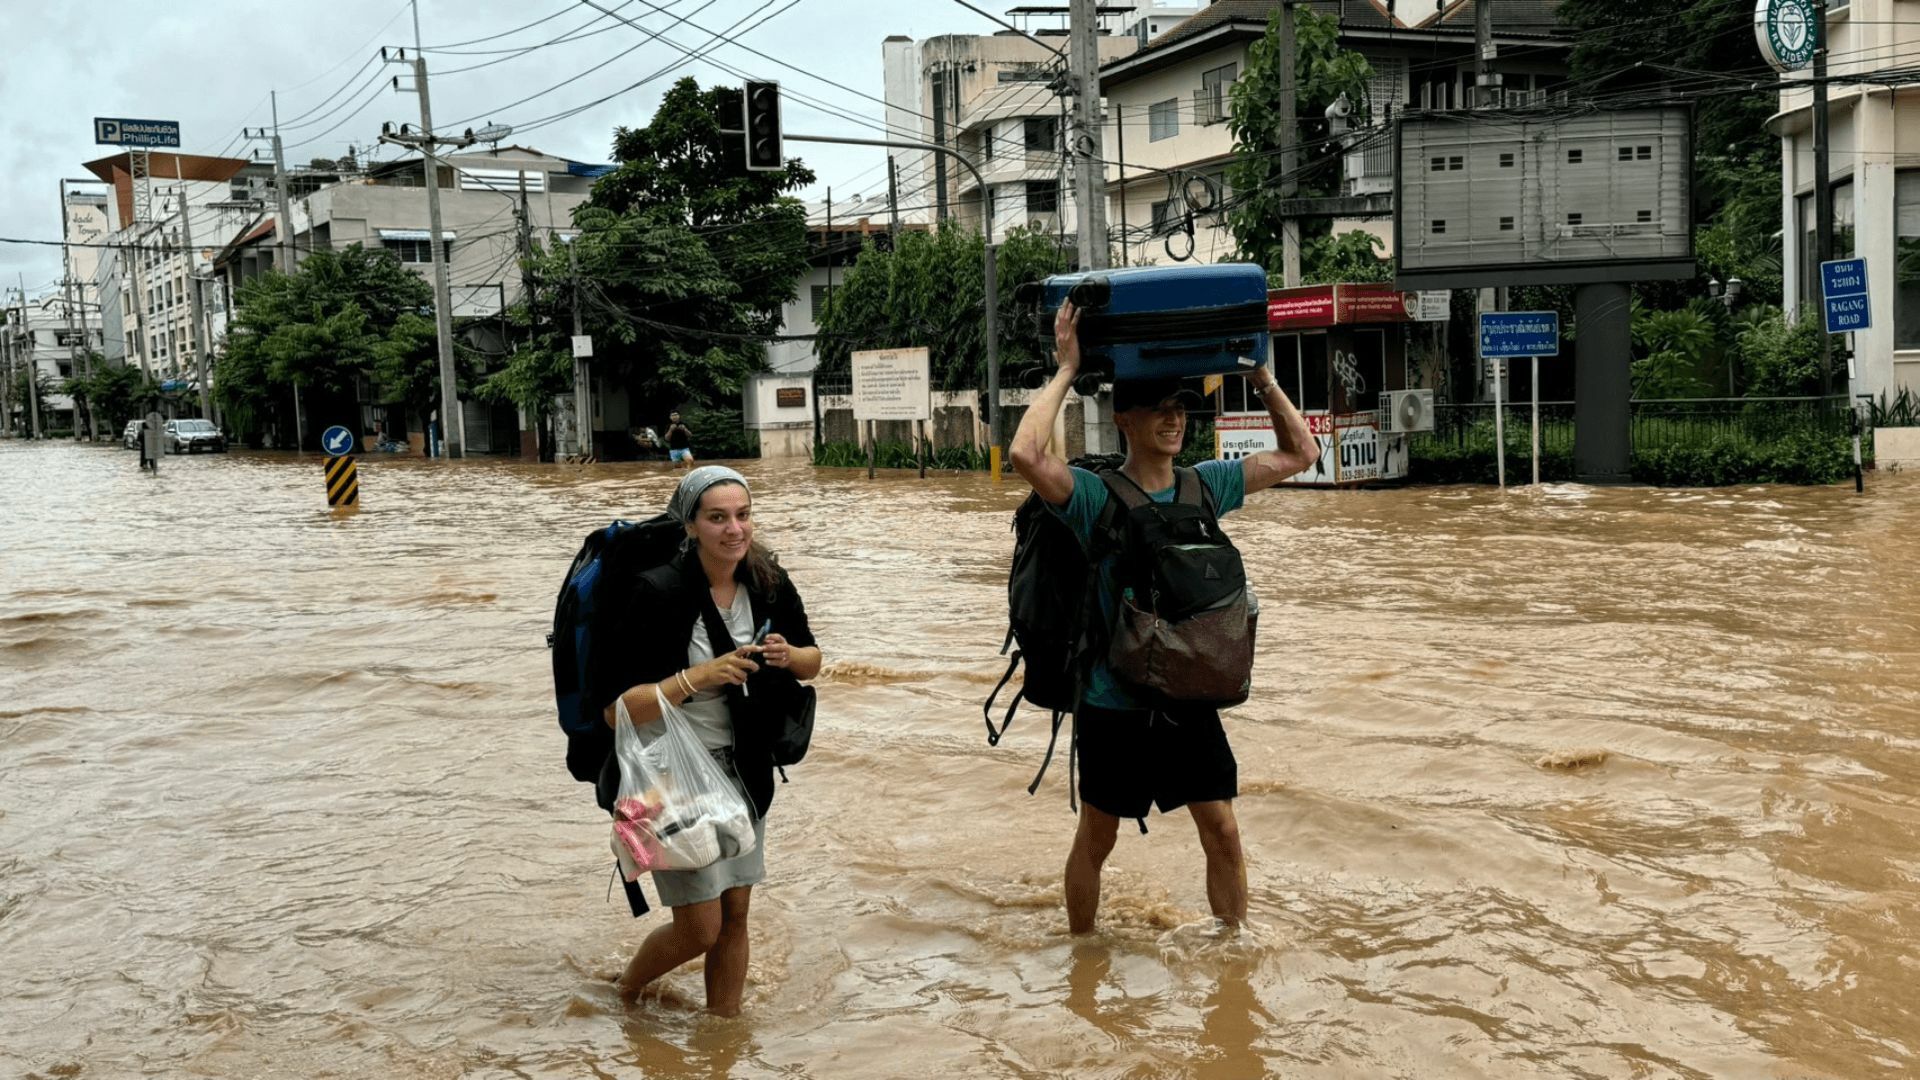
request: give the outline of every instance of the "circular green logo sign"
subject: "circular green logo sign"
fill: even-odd
[[[1755,33],[1763,57],[1776,69],[1784,72],[1804,68],[1812,62],[1818,40],[1817,13],[1813,0],[1757,0],[1755,11]]]

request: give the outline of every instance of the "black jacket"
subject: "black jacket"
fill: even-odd
[[[663,682],[687,666],[689,634],[704,611],[714,628],[724,625],[710,595],[697,554],[689,550],[667,564],[641,572],[610,562],[605,568],[629,593],[623,603],[602,606],[603,615],[592,631],[602,661],[596,665],[588,691],[594,704],[602,710],[635,685]],[[726,692],[733,728],[735,765],[759,816],[764,816],[772,802],[774,783],[769,744],[776,720],[801,687],[789,671],[764,667],[749,679],[747,696],[732,686]],[[771,619],[771,630],[796,648],[816,645],[801,598],[783,569],[771,595],[759,589],[742,562],[737,578],[748,591],[755,628]],[[619,771],[612,753],[612,731],[609,726],[600,740],[576,739],[577,752],[596,754],[602,763],[596,793],[602,808],[610,810],[618,794]]]

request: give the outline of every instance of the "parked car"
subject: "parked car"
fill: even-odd
[[[224,452],[227,448],[225,437],[211,421],[202,419],[178,419],[165,422],[163,444],[167,452],[175,454],[196,453],[205,450],[213,452]]]
[[[143,421],[136,419],[129,421],[123,430],[122,439],[123,448],[139,450]]]

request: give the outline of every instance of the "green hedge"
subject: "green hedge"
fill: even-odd
[[[1436,442],[1423,442],[1413,447],[1408,480],[1417,483],[1442,485],[1451,484],[1494,484],[1498,482],[1498,466],[1491,443],[1465,446]],[[1541,471],[1543,482],[1567,482],[1575,479],[1574,461],[1571,451],[1547,447],[1542,450]],[[1524,443],[1516,447],[1510,444],[1506,460],[1507,481],[1510,485],[1530,483],[1532,469],[1530,444]]]
[[[1728,437],[1707,438],[1681,445],[1643,450],[1635,454],[1630,468],[1634,480],[1661,486],[1719,486],[1745,484],[1784,484],[1817,485],[1835,483],[1853,476],[1851,441],[1848,436],[1811,432],[1796,432],[1765,443],[1744,443]]]
[[[692,434],[692,447],[697,458],[702,461],[718,459],[758,458],[759,454],[758,432],[745,430],[741,411],[736,409],[710,408],[699,406],[689,406],[681,409],[682,421]]]
[[[986,452],[973,447],[956,447],[936,450],[923,443],[927,468],[946,471],[987,471],[990,461]],[[863,468],[869,463],[866,451],[855,442],[833,442],[815,445],[812,464],[822,467]],[[918,467],[914,445],[906,442],[882,441],[875,446],[875,463],[877,468],[898,469],[913,469]]]

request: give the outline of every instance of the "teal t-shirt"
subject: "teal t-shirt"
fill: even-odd
[[[1092,471],[1072,467],[1074,489],[1066,504],[1051,507],[1054,513],[1075,532],[1083,544],[1090,543],[1095,525],[1111,496],[1104,481]],[[1201,461],[1196,470],[1210,492],[1217,515],[1224,516],[1244,505],[1245,485],[1242,461]],[[1127,710],[1147,707],[1135,699],[1114,679],[1102,655],[1093,663],[1085,696],[1086,703],[1102,708]],[[1110,626],[1116,615],[1118,599],[1115,572],[1117,553],[1104,557],[1094,579],[1100,617]],[[1178,485],[1147,494],[1154,502],[1171,503]]]

